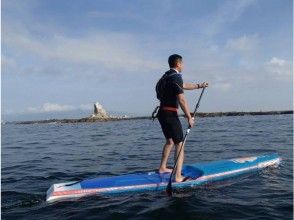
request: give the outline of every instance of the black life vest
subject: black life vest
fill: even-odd
[[[169,79],[173,76],[177,74],[176,72],[170,74],[169,75],[166,73],[161,77],[157,83],[155,88],[156,92],[157,99],[161,101],[163,99],[166,86],[167,85],[169,80],[167,79]]]

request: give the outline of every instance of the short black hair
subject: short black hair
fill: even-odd
[[[181,56],[177,54],[172,54],[174,55],[169,56],[168,61],[170,69],[171,68],[175,67],[177,63],[177,62],[182,61],[182,56]]]

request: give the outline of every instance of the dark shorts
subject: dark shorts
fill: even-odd
[[[172,138],[173,142],[176,144],[180,143],[183,139],[183,132],[181,123],[178,116],[176,112],[167,111],[159,110],[158,117],[162,130],[166,139],[168,139]]]

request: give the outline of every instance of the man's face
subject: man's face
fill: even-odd
[[[182,72],[184,67],[183,62],[182,60],[181,60],[177,62],[177,69],[180,71],[178,72]]]

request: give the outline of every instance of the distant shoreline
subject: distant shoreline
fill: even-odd
[[[102,118],[98,118],[88,117],[77,119],[57,119],[39,120],[23,121],[7,122],[5,123],[12,124],[34,124],[55,123],[82,123],[89,122],[87,123],[100,122],[111,121],[130,120],[147,119],[151,119],[151,116],[140,116],[138,117],[118,117]],[[214,117],[235,116],[248,116],[269,115],[278,115],[289,114],[293,114],[293,110],[286,110],[284,111],[274,111],[246,112],[219,112],[205,113],[201,113],[201,112],[196,114],[197,117]],[[182,116],[184,115],[179,115]]]

